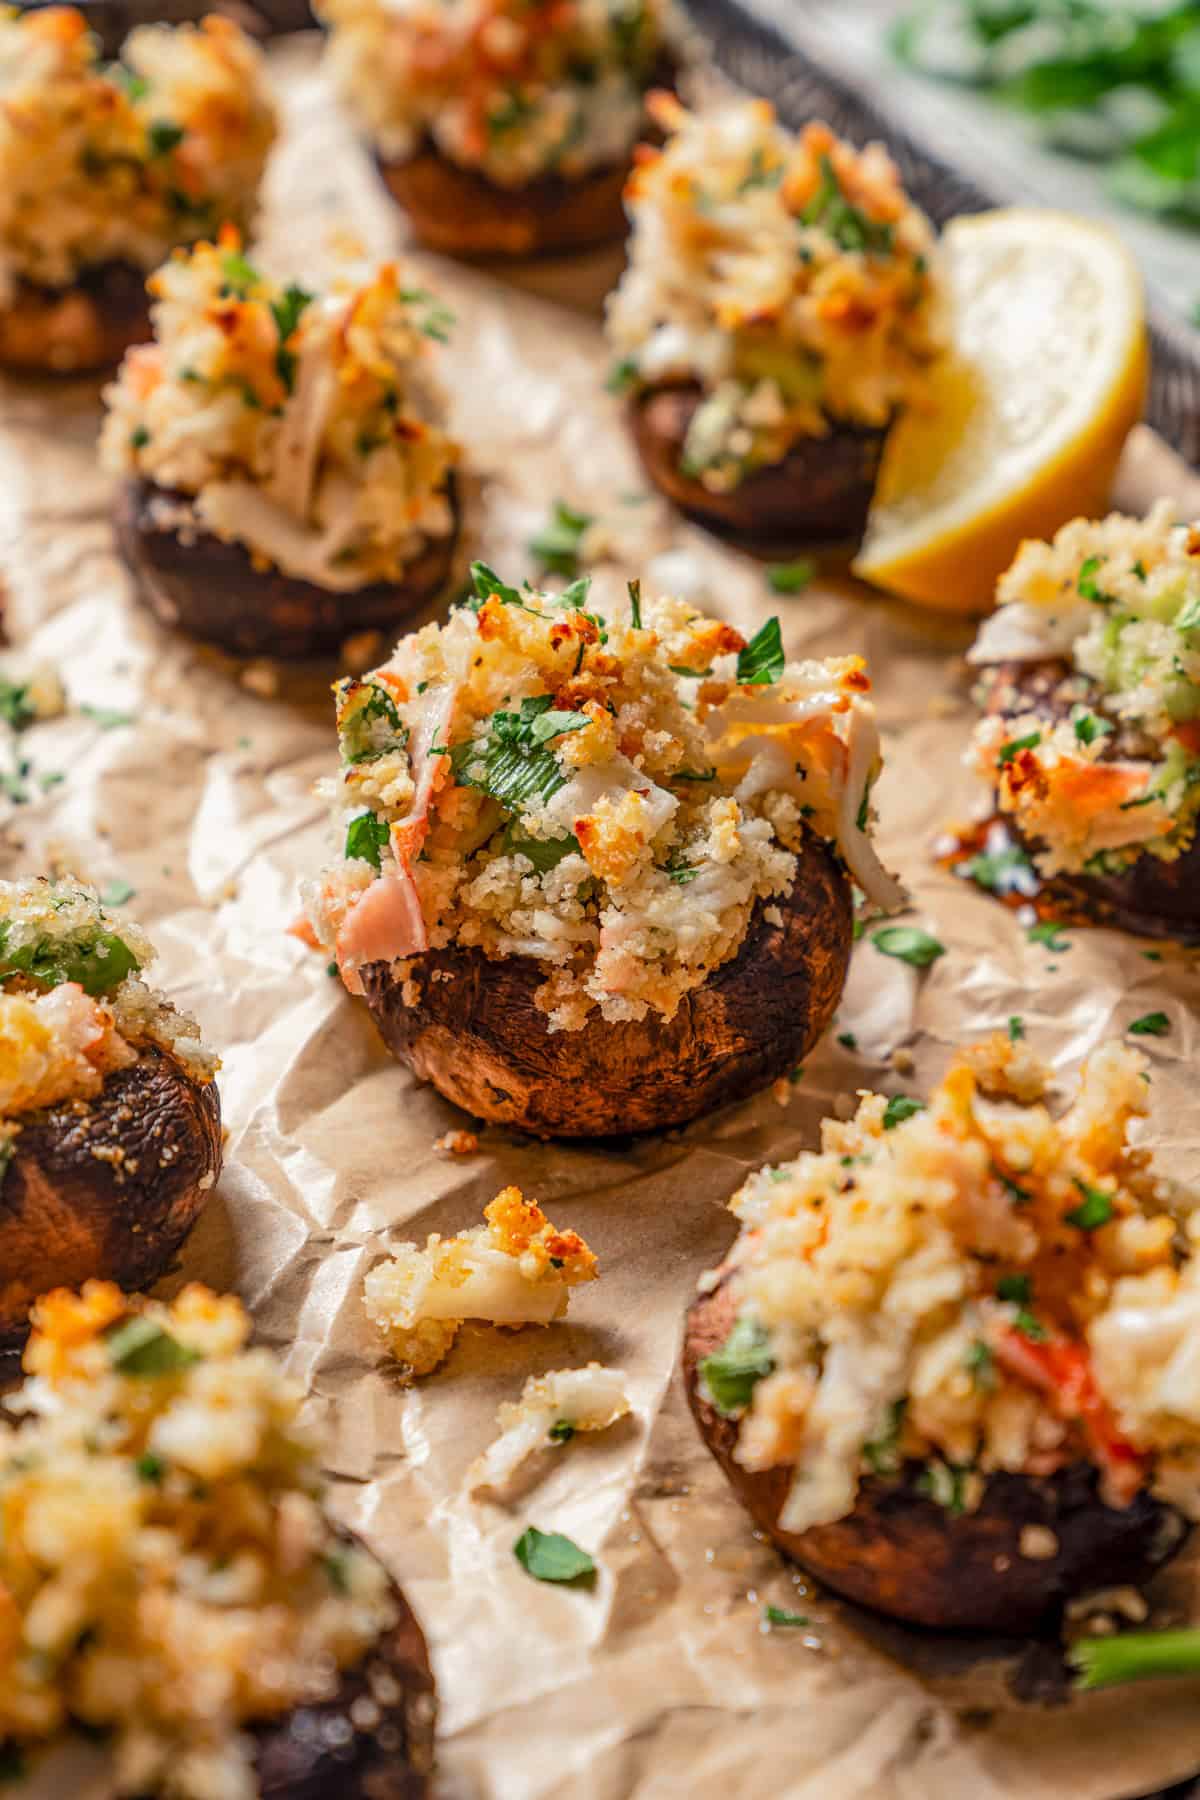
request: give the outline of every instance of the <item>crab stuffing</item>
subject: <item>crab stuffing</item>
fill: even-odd
[[[408,1243],[367,1273],[364,1289],[365,1309],[409,1379],[431,1373],[448,1355],[462,1322],[476,1320],[509,1327],[552,1323],[566,1314],[570,1288],[598,1278],[596,1257],[575,1231],[557,1231],[537,1204],[526,1200],[516,1187],[505,1188],[484,1210],[485,1224],[448,1239],[432,1233],[423,1248]]]
[[[150,279],[156,342],[132,350],[105,395],[108,411],[101,441],[102,461],[113,472],[140,476],[171,492],[162,502],[181,512],[181,522],[244,546],[258,562],[339,592],[378,581],[396,580],[431,541],[447,538],[455,527],[449,486],[459,450],[442,428],[444,402],[430,361],[434,345],[445,339],[453,317],[428,289],[405,284],[396,264],[369,270],[350,263],[326,295],[267,278],[245,258],[237,231],[228,227],[217,240],[174,257]]]
[[[13,1758],[64,1738],[79,1726],[108,1735],[116,1792],[130,1794],[162,1789],[183,1800],[241,1799],[258,1791],[250,1723],[331,1698],[341,1671],[359,1660],[395,1617],[387,1577],[374,1559],[338,1535],[321,1508],[320,1448],[300,1422],[301,1393],[266,1351],[248,1347],[249,1321],[239,1302],[190,1285],[169,1305],[127,1298],[111,1283],[89,1282],[79,1294],[59,1289],[39,1302],[25,1355],[26,1383],[7,1403],[17,1422],[0,1425],[0,1742]]]
[[[459,0],[453,7],[428,0],[322,0],[317,8],[329,31],[328,60],[335,81],[385,158],[403,161],[428,141],[451,162],[478,171],[503,188],[516,188],[551,175],[571,180],[597,168],[624,163],[643,125],[645,87],[680,35],[673,0],[570,0]]]
[[[821,1150],[753,1176],[731,1203],[744,1228],[725,1271],[738,1299],[737,1323],[725,1345],[702,1364],[704,1388],[717,1409],[739,1419],[736,1457],[750,1471],[784,1465],[795,1472],[779,1523],[795,1533],[847,1515],[865,1476],[891,1476],[918,1462],[925,1491],[955,1513],[976,1507],[991,1471],[1046,1475],[1081,1459],[1098,1469],[1103,1499],[1120,1507],[1146,1489],[1200,1519],[1200,1265],[1194,1197],[1175,1189],[1128,1140],[1128,1124],[1148,1110],[1143,1057],[1115,1043],[1096,1050],[1083,1069],[1076,1097],[1057,1119],[1044,1105],[1046,1078],[1026,1050],[1014,1071],[1012,1045],[999,1036],[956,1060],[926,1106],[896,1124],[882,1096],[866,1094],[849,1123],[825,1122]]]
[[[683,469],[715,492],[729,491],[756,469],[781,462],[798,439],[827,434],[832,420],[881,428],[904,406],[923,404],[931,363],[944,344],[943,299],[933,229],[904,193],[894,164],[878,143],[857,151],[818,122],[793,135],[763,100],[733,100],[692,115],[671,96],[657,95],[651,105],[670,138],[662,152],[643,151],[627,192],[633,228],[629,268],[608,304],[608,336],[618,358],[613,384],[629,389],[698,382],[705,393],[685,443]]]
[[[18,280],[52,288],[70,286],[86,270],[121,261],[149,271],[174,247],[212,232],[225,221],[248,224],[276,126],[263,57],[252,41],[228,20],[212,16],[198,26],[143,25],[129,34],[119,62],[104,66],[82,12],[62,6],[38,10],[0,9],[0,304],[11,302]]]
[[[1062,668],[1053,696],[1055,720],[1015,703],[979,721],[968,759],[994,786],[1000,807],[1033,845],[1041,873],[1121,874],[1142,854],[1173,863],[1194,844],[1200,798],[1200,533],[1172,523],[1173,506],[1163,500],[1143,520],[1115,514],[1102,521],[1075,520],[1061,529],[1052,543],[1027,540],[998,586],[998,610],[982,629],[970,657],[981,670],[981,699],[1006,679],[1002,664],[1051,664]]]
[[[422,952],[450,944],[477,947],[490,957],[532,957],[546,976],[536,998],[551,1030],[578,1030],[595,1009],[608,1021],[672,1017],[686,994],[738,953],[755,906],[789,891],[808,832],[830,840],[871,902],[888,909],[903,900],[902,890],[880,865],[870,840],[871,792],[882,762],[867,674],[859,657],[788,663],[775,619],[751,639],[680,600],[643,600],[635,582],[625,618],[592,612],[586,578],[559,594],[519,591],[477,563],[474,595],[448,618],[405,638],[387,664],[337,689],[342,771],[328,784],[342,856],[304,888],[308,933],[336,962],[348,987],[359,992],[363,967],[385,962],[403,985],[419,972]]]
[[[468,1486],[475,1492],[490,1491],[502,1496],[524,1464],[538,1451],[566,1444],[578,1433],[602,1432],[630,1414],[625,1372],[593,1362],[581,1369],[558,1370],[528,1379],[518,1403],[504,1402],[496,1415],[501,1434],[475,1462],[468,1474]]]

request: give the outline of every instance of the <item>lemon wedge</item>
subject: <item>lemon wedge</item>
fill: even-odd
[[[981,612],[992,606],[995,583],[1026,536],[1048,537],[1072,517],[1105,513],[1122,445],[1144,409],[1148,370],[1143,288],[1136,264],[1115,233],[1090,220],[1050,210],[1005,209],[953,220],[942,237],[952,308],[952,348],[933,371],[930,405],[905,413],[890,434],[864,542],[853,566],[857,575],[890,592],[942,610]]]

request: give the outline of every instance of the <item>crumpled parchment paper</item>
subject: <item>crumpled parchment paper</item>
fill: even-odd
[[[837,1025],[781,1104],[771,1093],[680,1133],[623,1147],[545,1147],[486,1130],[475,1155],[451,1160],[433,1147],[443,1131],[469,1123],[387,1058],[367,1017],[285,930],[299,878],[325,855],[325,817],[310,788],[335,755],[327,671],[242,669],[159,630],[136,604],[111,546],[110,485],[95,460],[99,383],[0,385],[0,553],[13,655],[57,663],[75,706],[23,739],[35,773],[67,778],[25,807],[4,807],[1,866],[6,876],[56,866],[135,888],[128,905],[161,946],[160,980],[224,1053],[225,1174],[175,1276],[238,1290],[253,1308],[262,1340],[283,1353],[327,1432],[336,1505],[402,1580],[428,1632],[441,1696],[441,1792],[508,1800],[772,1800],[1064,1800],[1120,1800],[1200,1767],[1196,1688],[1172,1683],[1041,1707],[1013,1697],[1014,1647],[948,1641],[892,1627],[819,1596],[754,1535],[690,1424],[675,1368],[682,1316],[699,1273],[719,1259],[734,1233],[725,1204],[751,1167],[812,1145],[821,1114],[862,1085],[923,1094],[955,1046],[1023,1015],[1031,1042],[1067,1083],[1088,1050],[1150,1008],[1170,1014],[1170,1036],[1148,1041],[1154,1110],[1144,1130],[1173,1174],[1200,1179],[1195,962],[1174,951],[1155,964],[1117,934],[1074,930],[1061,954],[1030,944],[1012,915],[932,864],[930,841],[979,799],[959,760],[972,717],[960,659],[970,628],[892,605],[830,572],[796,599],[769,595],[761,566],[679,523],[647,492],[602,377],[607,363],[594,312],[614,259],[500,277],[413,254],[415,270],[447,295],[460,321],[445,363],[457,430],[469,449],[468,542],[511,580],[533,572],[523,545],[558,496],[605,518],[611,551],[593,590],[601,611],[632,576],[703,599],[748,632],[777,611],[792,653],[866,653],[888,735],[881,844],[949,953],[922,975],[860,943]],[[602,1279],[574,1295],[568,1322],[541,1332],[466,1328],[442,1372],[403,1392],[363,1317],[361,1277],[390,1242],[476,1223],[487,1200],[512,1180],[598,1250]],[[380,256],[403,245],[403,227],[317,74],[313,46],[297,41],[273,52],[289,129],[272,169],[258,255],[282,273],[319,281],[335,230],[353,230]],[[607,1434],[573,1441],[513,1510],[472,1500],[464,1475],[528,1375],[596,1358],[628,1369],[636,1416]],[[528,1522],[567,1533],[594,1553],[602,1571],[592,1593],[539,1586],[515,1562],[510,1546]],[[1162,490],[1194,502],[1195,482],[1145,433],[1128,454],[1121,497],[1137,505]],[[1188,1617],[1196,1559],[1162,1579],[1155,1594]],[[766,1601],[809,1614],[810,1630],[762,1632]],[[106,730],[82,704],[131,715]]]

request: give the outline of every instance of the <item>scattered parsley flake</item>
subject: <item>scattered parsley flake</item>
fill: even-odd
[[[105,907],[117,907],[123,905],[135,895],[136,890],[128,881],[118,878],[110,882],[100,893],[100,904]]]
[[[940,941],[919,927],[898,925],[885,928],[874,935],[870,941],[880,953],[905,962],[914,968],[923,969],[928,967],[946,952]]]
[[[1051,952],[1060,953],[1070,950],[1072,946],[1069,940],[1058,937],[1059,927],[1054,921],[1038,921],[1027,930],[1027,941],[1045,946]]]
[[[200,1360],[199,1354],[182,1343],[145,1315],[138,1315],[128,1319],[107,1334],[106,1343],[111,1365],[123,1374],[141,1377],[154,1377],[176,1373]]]
[[[924,1103],[910,1096],[898,1095],[889,1098],[883,1116],[883,1128],[889,1131],[926,1108]]]
[[[1075,736],[1078,741],[1089,746],[1099,737],[1112,733],[1115,729],[1113,723],[1090,712],[1085,712],[1075,718],[1073,722]]]
[[[725,1417],[737,1413],[749,1404],[757,1381],[772,1373],[775,1365],[765,1327],[744,1313],[735,1322],[724,1344],[701,1362],[700,1371],[706,1389],[718,1411]]]
[[[1025,1038],[1025,1027],[1022,1018],[1018,1015],[1010,1015],[1007,1024],[1007,1030],[1010,1041],[1017,1042]]]
[[[545,1533],[530,1525],[514,1543],[513,1552],[517,1560],[529,1575],[540,1581],[556,1583],[590,1582],[595,1576],[596,1566],[592,1557],[565,1535],[557,1533]]]
[[[816,572],[816,566],[812,559],[801,558],[791,562],[769,565],[765,573],[767,585],[773,593],[783,595],[796,595],[803,591],[811,584]]]
[[[1042,743],[1042,733],[1036,730],[1022,737],[1010,740],[1002,745],[997,755],[997,762],[1001,767],[1010,763],[1019,753],[1037,748]]]
[[[123,710],[82,703],[79,708],[80,712],[105,730],[115,729],[133,724],[135,715]]]
[[[1113,1215],[1113,1201],[1110,1195],[1076,1177],[1073,1184],[1083,1198],[1080,1206],[1065,1214],[1065,1220],[1081,1230],[1090,1231],[1108,1223]]]
[[[854,1033],[848,1031],[838,1035],[837,1042],[849,1051],[857,1051],[858,1047],[857,1039]]]
[[[765,1625],[776,1628],[803,1628],[809,1626],[810,1620],[808,1616],[773,1605],[764,1605],[762,1617]]]
[[[570,577],[578,576],[582,539],[594,521],[593,515],[574,510],[561,500],[555,500],[549,520],[528,544],[529,553],[536,558],[544,569]]]
[[[771,617],[740,652],[737,659],[736,680],[740,685],[773,685],[781,679],[786,663],[778,617]]]
[[[363,860],[372,866],[378,873],[381,869],[381,851],[388,844],[390,833],[388,823],[372,812],[365,812],[351,820],[347,828],[344,854],[348,860]]]
[[[1130,1023],[1126,1030],[1133,1035],[1163,1037],[1170,1033],[1170,1020],[1164,1011],[1154,1011],[1141,1016]]]

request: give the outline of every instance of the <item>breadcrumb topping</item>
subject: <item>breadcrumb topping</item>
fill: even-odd
[[[81,1726],[110,1734],[116,1787],[122,1795],[162,1790],[181,1800],[244,1800],[258,1791],[248,1724],[332,1697],[341,1671],[361,1659],[395,1617],[386,1574],[374,1559],[338,1535],[322,1509],[319,1447],[299,1420],[302,1395],[267,1351],[248,1347],[250,1323],[239,1302],[192,1284],[170,1305],[127,1298],[111,1283],[90,1282],[78,1293],[58,1289],[39,1302],[25,1355],[26,1383],[7,1404],[19,1422],[0,1426],[0,1742],[32,1752]]]
[[[1191,1197],[1174,1189],[1128,1139],[1129,1124],[1148,1110],[1145,1059],[1117,1042],[1103,1046],[1087,1060],[1072,1104],[1057,1118],[1043,1104],[1048,1078],[1025,1046],[999,1036],[957,1058],[925,1107],[899,1119],[882,1095],[864,1094],[852,1121],[823,1123],[821,1150],[751,1177],[732,1204],[744,1228],[729,1265],[739,1307],[737,1333],[705,1368],[710,1394],[741,1416],[737,1456],[751,1470],[787,1463],[796,1473],[781,1523],[797,1531],[847,1514],[864,1474],[897,1474],[905,1461],[923,1462],[928,1490],[958,1511],[978,1503],[987,1473],[997,1470],[1043,1475],[1083,1458],[1099,1467],[1105,1498],[1119,1506],[1147,1487],[1200,1517],[1200,1293]]]
[[[0,7],[0,304],[10,303],[18,278],[55,288],[70,285],[86,270],[121,261],[149,271],[173,248],[215,231],[224,221],[248,224],[276,126],[263,57],[253,42],[228,20],[213,15],[198,26],[146,25],[131,31],[117,63],[101,65],[98,45],[81,11],[57,5],[40,11]]]
[[[101,439],[101,459],[113,472],[142,475],[169,492],[158,502],[181,531],[199,528],[249,549],[260,563],[341,592],[401,577],[410,562],[455,527],[448,486],[459,450],[444,430],[444,400],[432,368],[432,353],[453,324],[450,312],[426,287],[406,281],[395,263],[374,267],[348,262],[330,291],[321,295],[265,275],[245,258],[237,230],[226,226],[218,239],[175,254],[151,279],[155,343],[133,347],[105,395],[108,411]]]
[[[1200,532],[1174,524],[1172,503],[1162,500],[1143,520],[1114,513],[1102,521],[1073,520],[1050,542],[1027,540],[998,586],[999,612],[984,626],[970,659],[977,664],[1063,660],[1069,675],[1058,720],[1049,720],[1032,705],[1023,711],[1018,689],[1010,706],[978,723],[969,760],[995,787],[1000,807],[1039,848],[1035,858],[1042,872],[1120,873],[1143,853],[1173,862],[1194,844],[1200,791]]]

